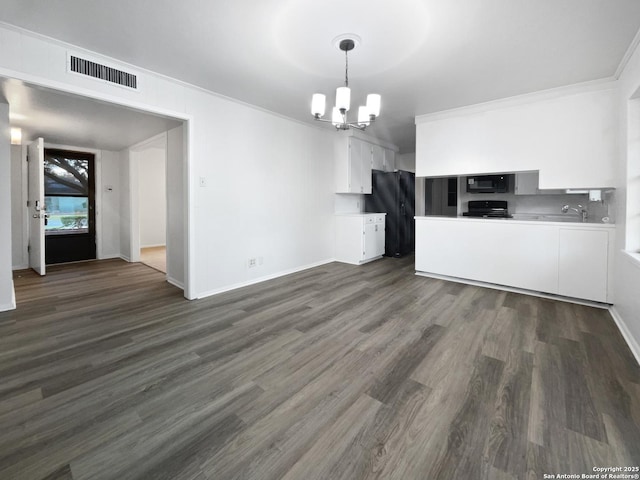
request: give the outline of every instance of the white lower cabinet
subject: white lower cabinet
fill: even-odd
[[[602,302],[607,302],[609,235],[607,231],[599,230],[590,230],[568,229],[561,228],[559,240],[559,295],[579,298]]]
[[[416,271],[477,281],[604,303],[613,303],[609,293],[611,252],[615,230],[613,225],[586,225],[577,223],[573,225],[549,222],[492,220],[434,217],[416,217]]]
[[[359,265],[380,258],[385,252],[385,213],[366,213],[364,214],[346,214],[336,215],[336,233],[335,256],[337,261]]]

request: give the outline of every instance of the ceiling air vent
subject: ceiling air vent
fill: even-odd
[[[88,76],[133,89],[138,89],[138,79],[136,75],[85,59],[73,55],[69,55],[69,70],[73,72]]]

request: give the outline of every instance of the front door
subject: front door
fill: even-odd
[[[28,249],[29,267],[41,275],[45,275],[45,224],[46,218],[44,190],[44,181],[43,177],[44,169],[43,165],[44,159],[44,142],[42,138],[39,138],[28,145],[28,201],[29,223],[29,240]]]
[[[44,149],[44,185],[45,201],[48,219],[45,227],[46,263],[51,264],[96,259],[95,207],[94,155],[90,153],[68,151],[56,149]]]

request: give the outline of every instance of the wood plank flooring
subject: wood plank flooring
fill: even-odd
[[[640,466],[640,370],[606,310],[414,276],[412,259],[384,259],[359,267],[335,263],[190,303],[156,269],[115,260],[51,267],[46,278],[20,271],[15,279],[18,310],[0,314],[0,479],[174,479],[197,480],[252,479],[421,479],[542,479],[545,474],[589,474],[598,466]]]
[[[166,273],[167,272],[166,261],[166,246],[160,246],[158,247],[145,247],[140,249],[140,261],[146,265],[151,267],[161,272]]]

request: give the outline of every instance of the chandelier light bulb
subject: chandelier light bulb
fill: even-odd
[[[315,93],[312,98],[311,112],[316,118],[320,118],[324,116],[325,112],[326,102],[326,98],[324,94]]]
[[[366,105],[370,115],[375,116],[373,117],[378,117],[380,113],[381,103],[381,96],[378,94],[369,94],[367,97],[367,103]]]
[[[349,111],[350,107],[350,87],[338,87],[336,90],[336,107],[340,110]]]

